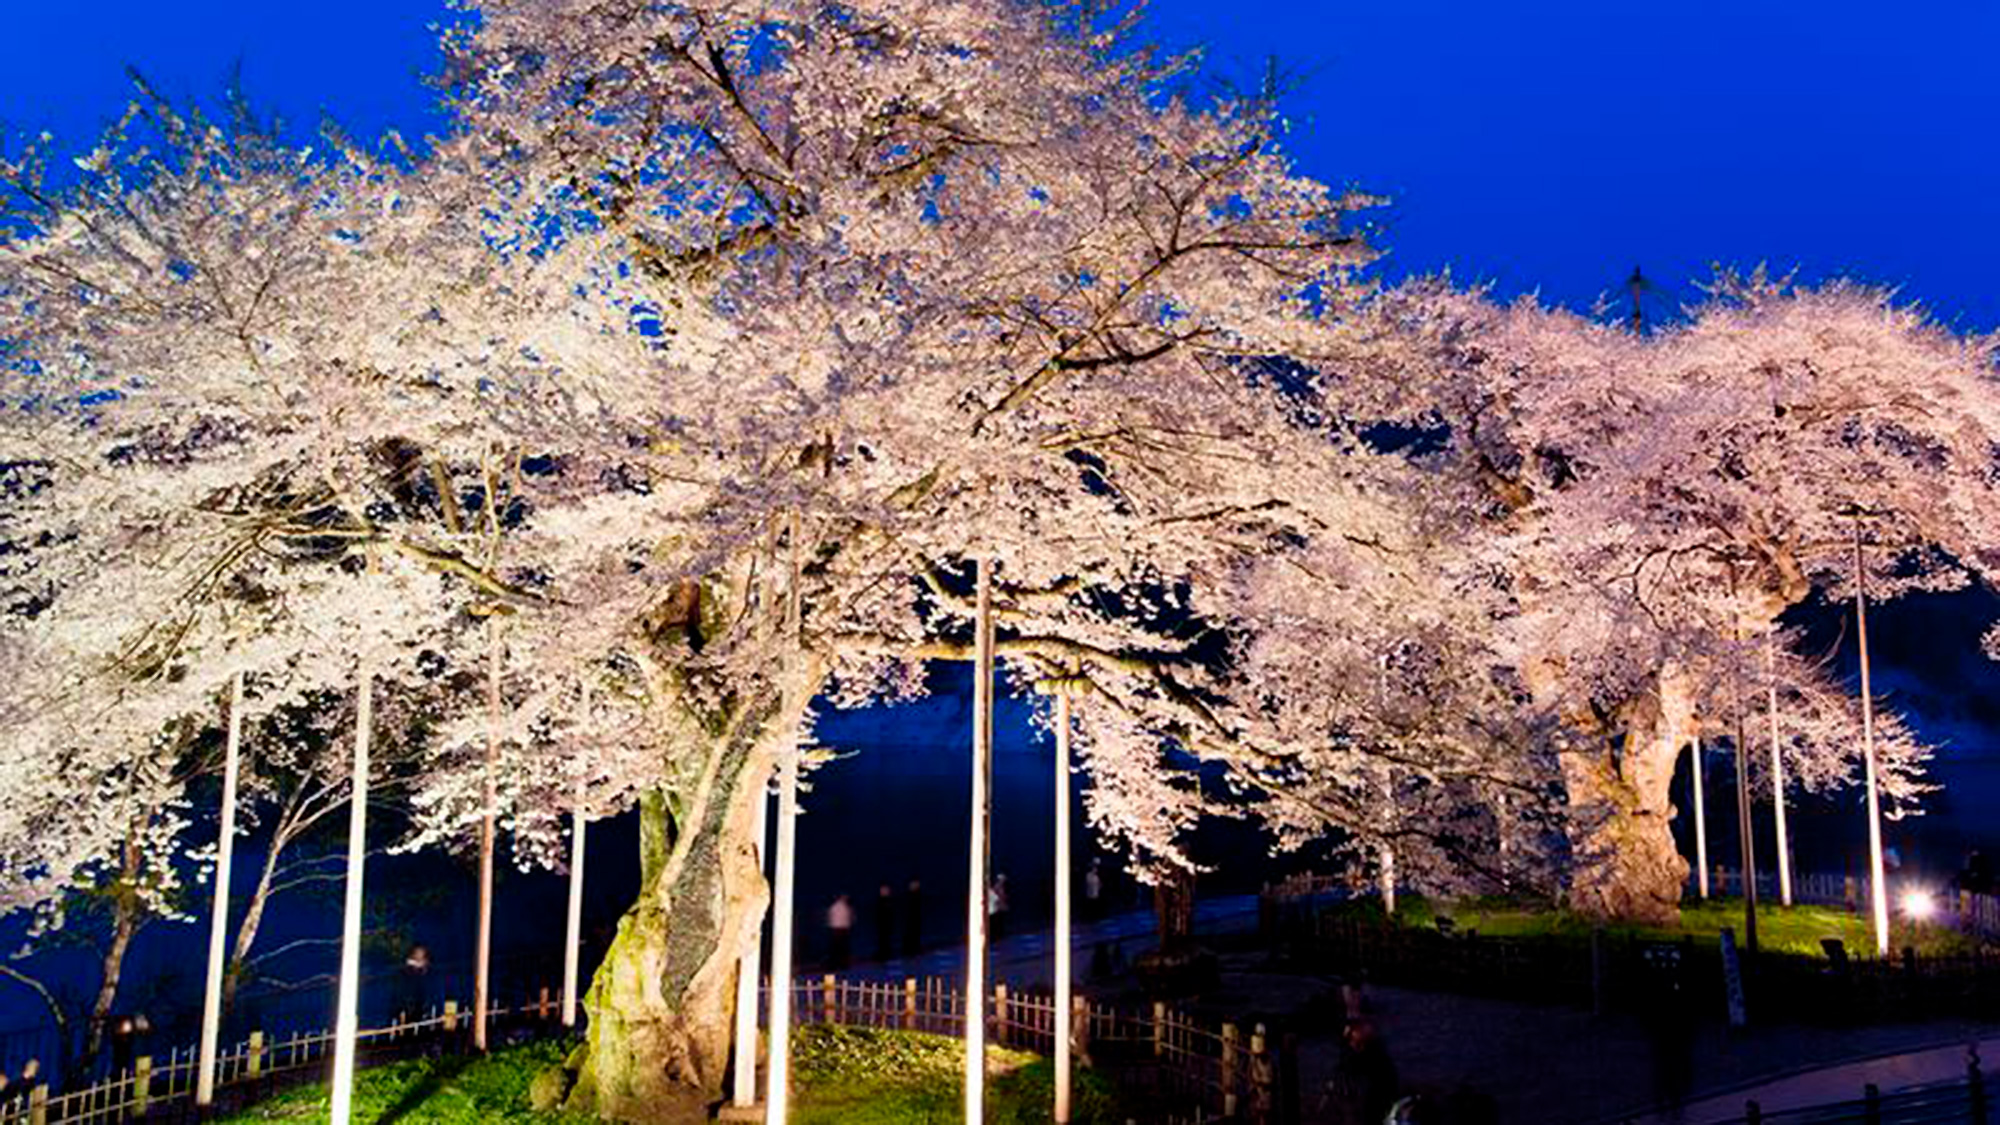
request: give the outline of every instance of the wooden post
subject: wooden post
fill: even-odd
[[[992,679],[994,672],[994,636],[991,607],[992,562],[983,557],[976,560],[975,686],[967,915],[968,935],[966,955],[964,1117],[965,1125],[982,1125],[985,1085],[985,1000],[988,923],[986,904],[989,862],[989,824],[991,808],[992,734]]]
[[[917,982],[915,978],[906,978],[904,985],[904,1018],[903,1025],[906,1030],[914,1030],[917,1026],[918,1015],[917,998]]]
[[[1072,998],[1072,1006],[1070,1018],[1070,1035],[1074,1055],[1087,1062],[1089,1058],[1091,1037],[1090,1014],[1087,998],[1080,996]]]
[[[1697,888],[1699,897],[1703,900],[1710,898],[1711,890],[1708,869],[1708,857],[1701,741],[1698,735],[1691,742],[1691,773],[1696,851]]]
[[[1220,1068],[1220,1085],[1223,1097],[1222,1113],[1226,1117],[1234,1117],[1237,1112],[1237,1081],[1239,1041],[1239,1030],[1236,1024],[1225,1022],[1221,1029]]]
[[[1071,1115],[1072,1073],[1071,1045],[1062,1025],[1072,1004],[1072,936],[1071,893],[1072,871],[1070,810],[1070,746],[1072,715],[1069,685],[1063,684],[1056,695],[1055,796],[1055,925],[1054,944],[1055,976],[1052,1009],[1054,1063],[1053,1119],[1056,1125],[1067,1125]]]
[[[335,1036],[335,1054],[331,1087],[330,1125],[350,1125],[357,1042],[363,876],[366,848],[369,754],[372,723],[372,663],[364,655],[359,676],[356,731],[353,754],[349,833]]]
[[[759,1016],[758,984],[761,971],[761,926],[752,931],[738,963],[735,999],[735,1035],[731,1103],[739,1109],[755,1105]],[[764,842],[767,825],[768,786],[760,775],[752,783],[754,798],[752,821],[752,845],[762,872],[765,850]]]
[[[537,1005],[537,1020],[546,1021],[549,1017],[549,1012],[551,1005],[551,990],[548,986],[544,985],[540,987]]]
[[[198,1052],[195,1103],[199,1108],[212,1105],[221,1015],[221,997],[225,962],[240,753],[243,674],[239,669],[231,676],[217,853],[202,1020]]]
[[[837,1023],[836,978],[832,973],[822,975],[822,997],[824,1017],[824,1022],[830,1025]]]
[[[445,1000],[443,1007],[443,1028],[448,1031],[456,1031],[458,1024],[458,1002],[454,1000]]]
[[[1854,559],[1855,599],[1860,665],[1866,795],[1870,864],[1870,903],[1877,957],[1889,956],[1889,928],[1878,788],[1878,768],[1874,743],[1871,670],[1866,617],[1866,581],[1860,519],[1857,514],[1854,527]]]
[[[1166,1002],[1157,1000],[1153,1002],[1152,1015],[1152,1044],[1154,1058],[1161,1058],[1164,1054],[1166,1019]]]
[[[151,1055],[137,1057],[135,1066],[132,1089],[133,1093],[132,1108],[137,1115],[144,1116],[150,1109],[153,1062]]]
[[[260,1030],[254,1030],[249,1033],[246,1052],[245,1073],[248,1078],[254,1079],[260,1077],[263,1069],[264,1043],[264,1033]]]
[[[48,1125],[48,1113],[49,1089],[46,1083],[39,1083],[30,1090],[28,1101],[28,1125]]]
[[[1271,1119],[1273,1100],[1273,1087],[1271,1062],[1267,1048],[1265,1025],[1256,1024],[1250,1040],[1251,1110],[1250,1118],[1254,1125],[1266,1125]]]

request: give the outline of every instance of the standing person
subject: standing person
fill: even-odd
[[[913,878],[908,882],[903,903],[902,948],[904,957],[915,957],[920,953],[922,942],[922,893],[920,880]]]
[[[992,941],[998,941],[1004,939],[1007,933],[1007,919],[1009,907],[1005,873],[999,873],[995,878],[989,889],[987,907],[989,922],[989,936]]]
[[[827,924],[829,932],[829,966],[835,971],[841,971],[848,967],[851,956],[851,933],[853,925],[853,910],[847,894],[841,893],[827,910]]]
[[[1093,857],[1083,879],[1084,901],[1083,918],[1087,921],[1094,921],[1098,920],[1103,888],[1103,880],[1100,859]]]
[[[428,1000],[428,982],[429,956],[426,946],[419,944],[412,946],[401,968],[397,1001],[398,1022],[420,1020],[425,1017]]]
[[[1334,1077],[1327,1084],[1321,1111],[1323,1116],[1330,1112],[1330,1120],[1345,1125],[1375,1125],[1383,1120],[1397,1100],[1398,1075],[1380,1036],[1369,1021],[1357,1020],[1346,1023]]]
[[[877,961],[886,962],[894,957],[895,903],[893,890],[888,883],[879,885],[873,920],[875,940],[875,956]]]

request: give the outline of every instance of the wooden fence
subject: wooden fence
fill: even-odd
[[[1976,1052],[1969,1051],[1965,1079],[1920,1085],[1884,1095],[1874,1083],[1865,1085],[1859,1099],[1766,1113],[1755,1099],[1746,1100],[1743,1115],[1718,1122],[1704,1122],[1699,1125],[1915,1125],[1919,1123],[1952,1123],[1956,1125],[1991,1125],[2000,1115],[1993,1112],[1993,1092],[1984,1076]]]
[[[1207,1024],[1158,1001],[1147,1011],[1134,1012],[1095,1004],[1078,995],[1066,1021],[1058,1023],[1053,996],[996,983],[987,1010],[989,1043],[1046,1055],[1054,1052],[1058,1028],[1066,1024],[1076,1058],[1107,1073],[1150,1121],[1187,1120],[1264,1123],[1279,1121],[1282,1064],[1276,1044],[1261,1023],[1246,1030],[1234,1023]],[[796,1022],[918,1031],[957,1037],[964,1034],[967,1005],[957,981],[935,978],[874,981],[825,976],[794,981],[791,1005]],[[767,980],[763,992],[767,1006],[770,986]]]
[[[0,1097],[0,1125],[100,1125],[140,1118],[156,1121],[191,1115],[197,1063],[194,1047],[176,1049],[165,1057],[141,1056],[131,1065],[91,1085],[57,1094],[44,1083]],[[255,1087],[260,1096],[310,1078],[302,1072],[323,1070],[331,1064],[335,1035],[329,1030],[270,1038],[255,1030],[243,1040],[218,1052],[216,1078],[219,1105],[225,1090]],[[447,1001],[418,1018],[401,1020],[388,1026],[360,1030],[357,1036],[357,1055],[378,1061],[400,1056],[440,1037],[470,1031],[469,1010],[456,1001]],[[512,1007],[495,1006],[489,1014],[494,1025],[531,1023],[550,1029],[560,1014],[560,992],[543,986]]]

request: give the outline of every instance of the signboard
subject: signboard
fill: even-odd
[[[1743,1027],[1746,1021],[1745,1006],[1741,969],[1733,929],[1725,926],[1720,932],[1720,948],[1727,1002],[1728,1022],[1730,1027]]]

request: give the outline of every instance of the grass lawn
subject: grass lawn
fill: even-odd
[[[948,1037],[908,1032],[809,1025],[797,1029],[794,1042],[795,1104],[790,1118],[795,1125],[910,1125],[961,1121],[963,1044]],[[554,1040],[497,1050],[488,1056],[409,1060],[361,1071],[356,1078],[354,1120],[361,1125],[467,1125],[496,1121],[518,1125],[582,1125],[597,1119],[572,1114],[536,1112],[529,1107],[528,1090],[537,1073],[562,1062],[567,1045]],[[989,1049],[988,1122],[1011,1125],[1049,1120],[1052,1095],[1053,1063],[1031,1054],[994,1048]],[[324,1084],[295,1089],[218,1120],[218,1125],[287,1122],[301,1125],[328,1120],[328,1095]],[[1109,1085],[1093,1072],[1077,1070],[1072,1119],[1080,1125],[1108,1125],[1121,1120]]]
[[[1452,918],[1458,930],[1475,929],[1482,935],[1509,937],[1559,937],[1587,941],[1592,928],[1590,919],[1556,908],[1497,899],[1479,899],[1435,904],[1418,896],[1399,897],[1397,921],[1407,927],[1432,928],[1439,912]],[[1759,945],[1763,950],[1823,958],[1821,938],[1841,938],[1851,955],[1869,955],[1875,946],[1868,916],[1833,907],[1803,905],[1786,907],[1760,901],[1758,912]],[[1743,902],[1737,897],[1684,902],[1678,927],[1608,926],[1607,936],[1673,941],[1692,934],[1698,942],[1713,943],[1723,927],[1734,928],[1739,943],[1743,937]],[[1897,950],[1913,944],[1922,955],[1943,955],[1969,952],[1976,943],[1964,934],[1944,926],[1915,924],[1896,918],[1891,923],[1891,944]],[[1345,902],[1331,909],[1381,919],[1380,900],[1369,898]]]

